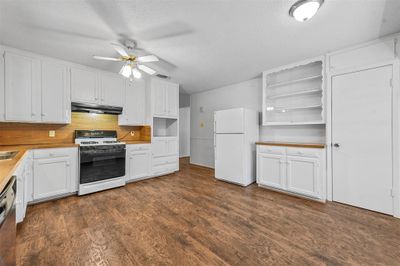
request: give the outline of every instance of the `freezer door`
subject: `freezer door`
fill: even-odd
[[[243,183],[244,171],[244,134],[216,134],[215,137],[216,144],[215,151],[215,178],[220,179],[230,182],[241,184]]]
[[[215,133],[227,133],[231,134],[236,133],[244,133],[244,110],[243,108],[239,108],[237,109],[233,109],[218,111],[215,112]]]

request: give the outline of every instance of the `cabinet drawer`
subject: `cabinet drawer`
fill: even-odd
[[[286,148],[284,147],[272,146],[258,145],[258,152],[262,153],[277,154],[285,154],[286,150]]]
[[[172,164],[176,166],[176,165],[178,162],[178,160],[176,156],[170,156],[172,157],[168,157],[154,158],[153,161],[153,167],[161,166],[165,165],[169,165]]]
[[[127,149],[129,152],[132,151],[146,151],[150,150],[150,144],[130,144],[132,145],[127,145]]]
[[[290,156],[297,156],[313,158],[321,158],[323,149],[303,148],[287,148],[287,155]]]
[[[35,150],[33,151],[33,155],[34,159],[47,158],[60,157],[69,156],[78,148],[65,148],[61,149],[41,149]]]
[[[164,165],[153,167],[152,175],[159,175],[171,173],[175,172],[176,169],[176,165],[172,164],[167,164],[169,165]]]

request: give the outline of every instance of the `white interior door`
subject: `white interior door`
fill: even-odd
[[[392,89],[391,82],[392,77],[392,65],[332,77],[332,141],[334,145],[332,152],[333,180],[333,200],[344,203],[384,213],[393,214],[393,199],[391,195],[391,190],[393,186],[392,169]]]
[[[215,137],[216,144],[215,153],[215,178],[221,179],[232,182],[241,184],[243,182],[244,172],[244,134],[216,134]]]
[[[185,157],[190,156],[190,107],[179,108],[179,156],[181,157]]]

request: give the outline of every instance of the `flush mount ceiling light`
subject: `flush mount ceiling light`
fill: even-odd
[[[301,0],[292,5],[292,6],[289,11],[289,15],[293,17],[297,20],[301,22],[307,21],[308,20],[314,16],[322,5],[324,1],[325,0]]]

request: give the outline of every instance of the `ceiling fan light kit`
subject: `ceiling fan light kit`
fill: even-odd
[[[159,61],[158,57],[154,55],[147,55],[139,57],[133,54],[128,54],[125,49],[131,52],[136,48],[136,43],[133,41],[126,41],[126,48],[117,43],[111,43],[111,46],[120,54],[119,58],[106,57],[100,56],[93,56],[94,59],[110,61],[126,62],[118,73],[125,77],[132,79],[132,76],[137,79],[140,79],[142,75],[142,71],[147,74],[153,75],[157,72],[155,70],[145,65],[140,63],[146,63],[155,62]]]
[[[296,3],[292,5],[289,11],[289,15],[296,19],[298,21],[303,22],[308,20],[312,18],[318,11],[324,2],[324,0],[301,0],[296,2]]]

